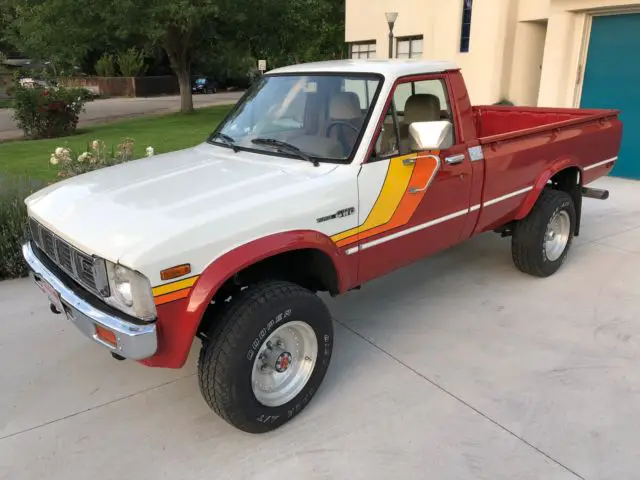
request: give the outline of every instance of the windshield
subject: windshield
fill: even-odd
[[[376,100],[381,80],[375,75],[340,75],[279,75],[261,77],[230,114],[210,137],[210,142],[238,149],[256,150],[281,155],[291,155],[291,145],[308,157],[321,161],[348,161],[354,152],[371,110]],[[280,149],[274,141],[288,143],[289,150]]]
[[[202,78],[200,78],[195,81],[195,83],[198,85],[202,85],[206,83],[206,79]]]

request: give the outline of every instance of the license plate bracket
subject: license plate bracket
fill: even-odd
[[[50,302],[60,313],[64,313],[64,308],[59,294],[45,279],[35,277],[35,282],[39,287],[47,296]]]

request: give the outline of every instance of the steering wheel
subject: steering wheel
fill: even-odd
[[[342,120],[333,120],[329,125],[327,129],[326,136],[329,137],[333,128],[336,126],[342,125],[348,127],[353,130],[356,135],[359,134],[359,128],[352,124],[346,121]]]

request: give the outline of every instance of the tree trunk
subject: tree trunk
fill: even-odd
[[[191,86],[190,69],[190,64],[188,48],[188,34],[181,34],[171,31],[166,41],[163,46],[168,56],[171,67],[174,71],[178,79],[181,102],[181,112],[191,112],[194,110]]]
[[[193,103],[190,74],[190,70],[187,66],[187,68],[181,69],[176,72],[178,79],[180,92],[181,108],[181,112],[191,112],[194,110]]]

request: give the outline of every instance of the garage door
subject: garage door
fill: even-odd
[[[580,107],[587,108],[616,108],[621,110],[621,118],[623,122],[623,139],[618,163],[612,171],[612,175],[629,178],[640,179],[640,116],[640,42],[640,14],[627,14],[623,15],[598,16],[593,19]]]

